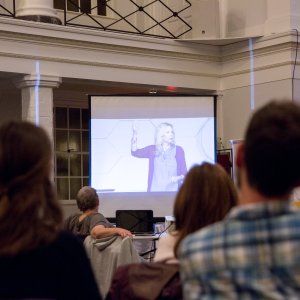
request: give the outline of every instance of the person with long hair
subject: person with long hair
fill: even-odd
[[[14,298],[63,299],[101,299],[89,262],[82,245],[75,237],[62,231],[62,213],[58,203],[50,176],[52,167],[52,146],[46,132],[42,129],[28,122],[12,121],[2,125],[0,129],[0,271],[0,298],[10,299]]]
[[[177,262],[177,254],[182,240],[188,235],[207,226],[222,220],[233,206],[237,205],[237,195],[236,190],[231,179],[226,172],[220,165],[207,163],[194,166],[187,174],[183,183],[176,197],[174,205],[175,230],[158,241],[157,250],[155,257],[155,261],[162,261],[166,260],[170,262]]]
[[[115,273],[107,299],[124,299],[123,295],[129,295],[133,299],[183,299],[182,288],[179,271],[178,253],[183,239],[190,234],[202,229],[207,226],[223,220],[231,208],[237,204],[237,194],[232,181],[225,171],[221,166],[208,163],[204,163],[201,165],[197,165],[190,169],[185,178],[176,197],[174,207],[175,226],[176,231],[161,237],[157,243],[157,248],[154,263],[133,264],[120,267]]]
[[[184,150],[179,146],[175,144],[175,133],[172,124],[164,122],[156,126],[155,135],[155,140],[154,144],[140,149],[137,146],[137,130],[133,125],[133,134],[131,142],[131,155],[138,158],[149,158],[148,183],[147,191],[158,191],[156,192],[165,191],[177,191],[182,182],[187,171]]]

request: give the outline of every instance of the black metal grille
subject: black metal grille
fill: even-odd
[[[0,4],[0,16],[15,17],[15,0],[12,0],[10,4],[11,5],[6,5]]]
[[[67,26],[73,26],[84,27],[109,31],[128,33],[158,37],[176,39],[192,30],[192,28],[187,20],[191,12],[191,2],[187,0],[121,0],[123,9],[119,9],[118,5],[114,6],[112,0],[54,0],[54,7],[64,10],[64,24]],[[0,4],[0,16],[15,17],[15,0],[13,0],[8,4]],[[98,3],[94,7],[90,3]]]
[[[85,27],[110,31],[129,33],[158,37],[177,38],[189,32],[192,28],[186,20],[188,11],[191,13],[191,3],[187,0],[183,0],[178,6],[178,2],[174,0],[170,1],[154,0],[143,0],[144,5],[138,4],[143,1],[123,0],[122,10],[112,6],[111,0],[97,1],[97,5],[87,7],[86,1],[70,0],[65,0],[64,11],[64,22],[66,26],[74,26]],[[106,12],[106,17],[102,17],[98,15],[99,11]],[[73,6],[72,13],[67,7]],[[155,9],[156,14],[152,14]],[[159,11],[160,16],[156,15]]]

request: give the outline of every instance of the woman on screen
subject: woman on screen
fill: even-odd
[[[158,125],[155,132],[155,144],[139,149],[137,147],[137,131],[134,125],[133,128],[133,134],[131,142],[131,153],[134,157],[141,158],[149,158],[148,182],[148,186],[147,190],[152,192],[157,191],[177,191],[184,178],[187,171],[184,150],[179,146],[175,145],[175,136],[172,124],[163,122]]]

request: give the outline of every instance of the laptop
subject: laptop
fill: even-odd
[[[133,234],[138,235],[154,235],[154,226],[153,211],[151,210],[117,210],[116,213],[116,227],[120,227],[128,230],[132,232]]]

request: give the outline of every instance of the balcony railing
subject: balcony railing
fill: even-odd
[[[191,16],[191,9],[192,3],[188,0],[57,0],[53,2],[58,5],[58,14],[65,26],[73,26],[89,28],[107,31],[126,33],[165,38],[170,38],[175,39],[187,34],[192,28],[189,23]],[[3,1],[10,4],[0,4],[0,16],[16,17],[16,1]]]
[[[1,4],[0,2],[0,16],[13,17],[14,19],[15,15],[15,0],[13,0],[8,4],[10,5]]]
[[[129,33],[158,37],[177,38],[189,32],[192,28],[186,19],[191,12],[191,3],[187,0],[173,0],[169,1],[155,0],[150,1],[130,0],[122,0],[120,5],[113,5],[117,1],[105,0],[105,6],[106,16],[100,16],[96,13],[103,10],[103,3],[101,3],[101,8],[97,5],[88,7],[85,5],[80,7],[78,0],[65,0],[64,11],[64,23],[68,26],[74,26],[87,27],[107,31],[111,31]],[[71,12],[67,9],[70,6],[77,9],[77,13]],[[102,2],[97,0],[97,3]]]

